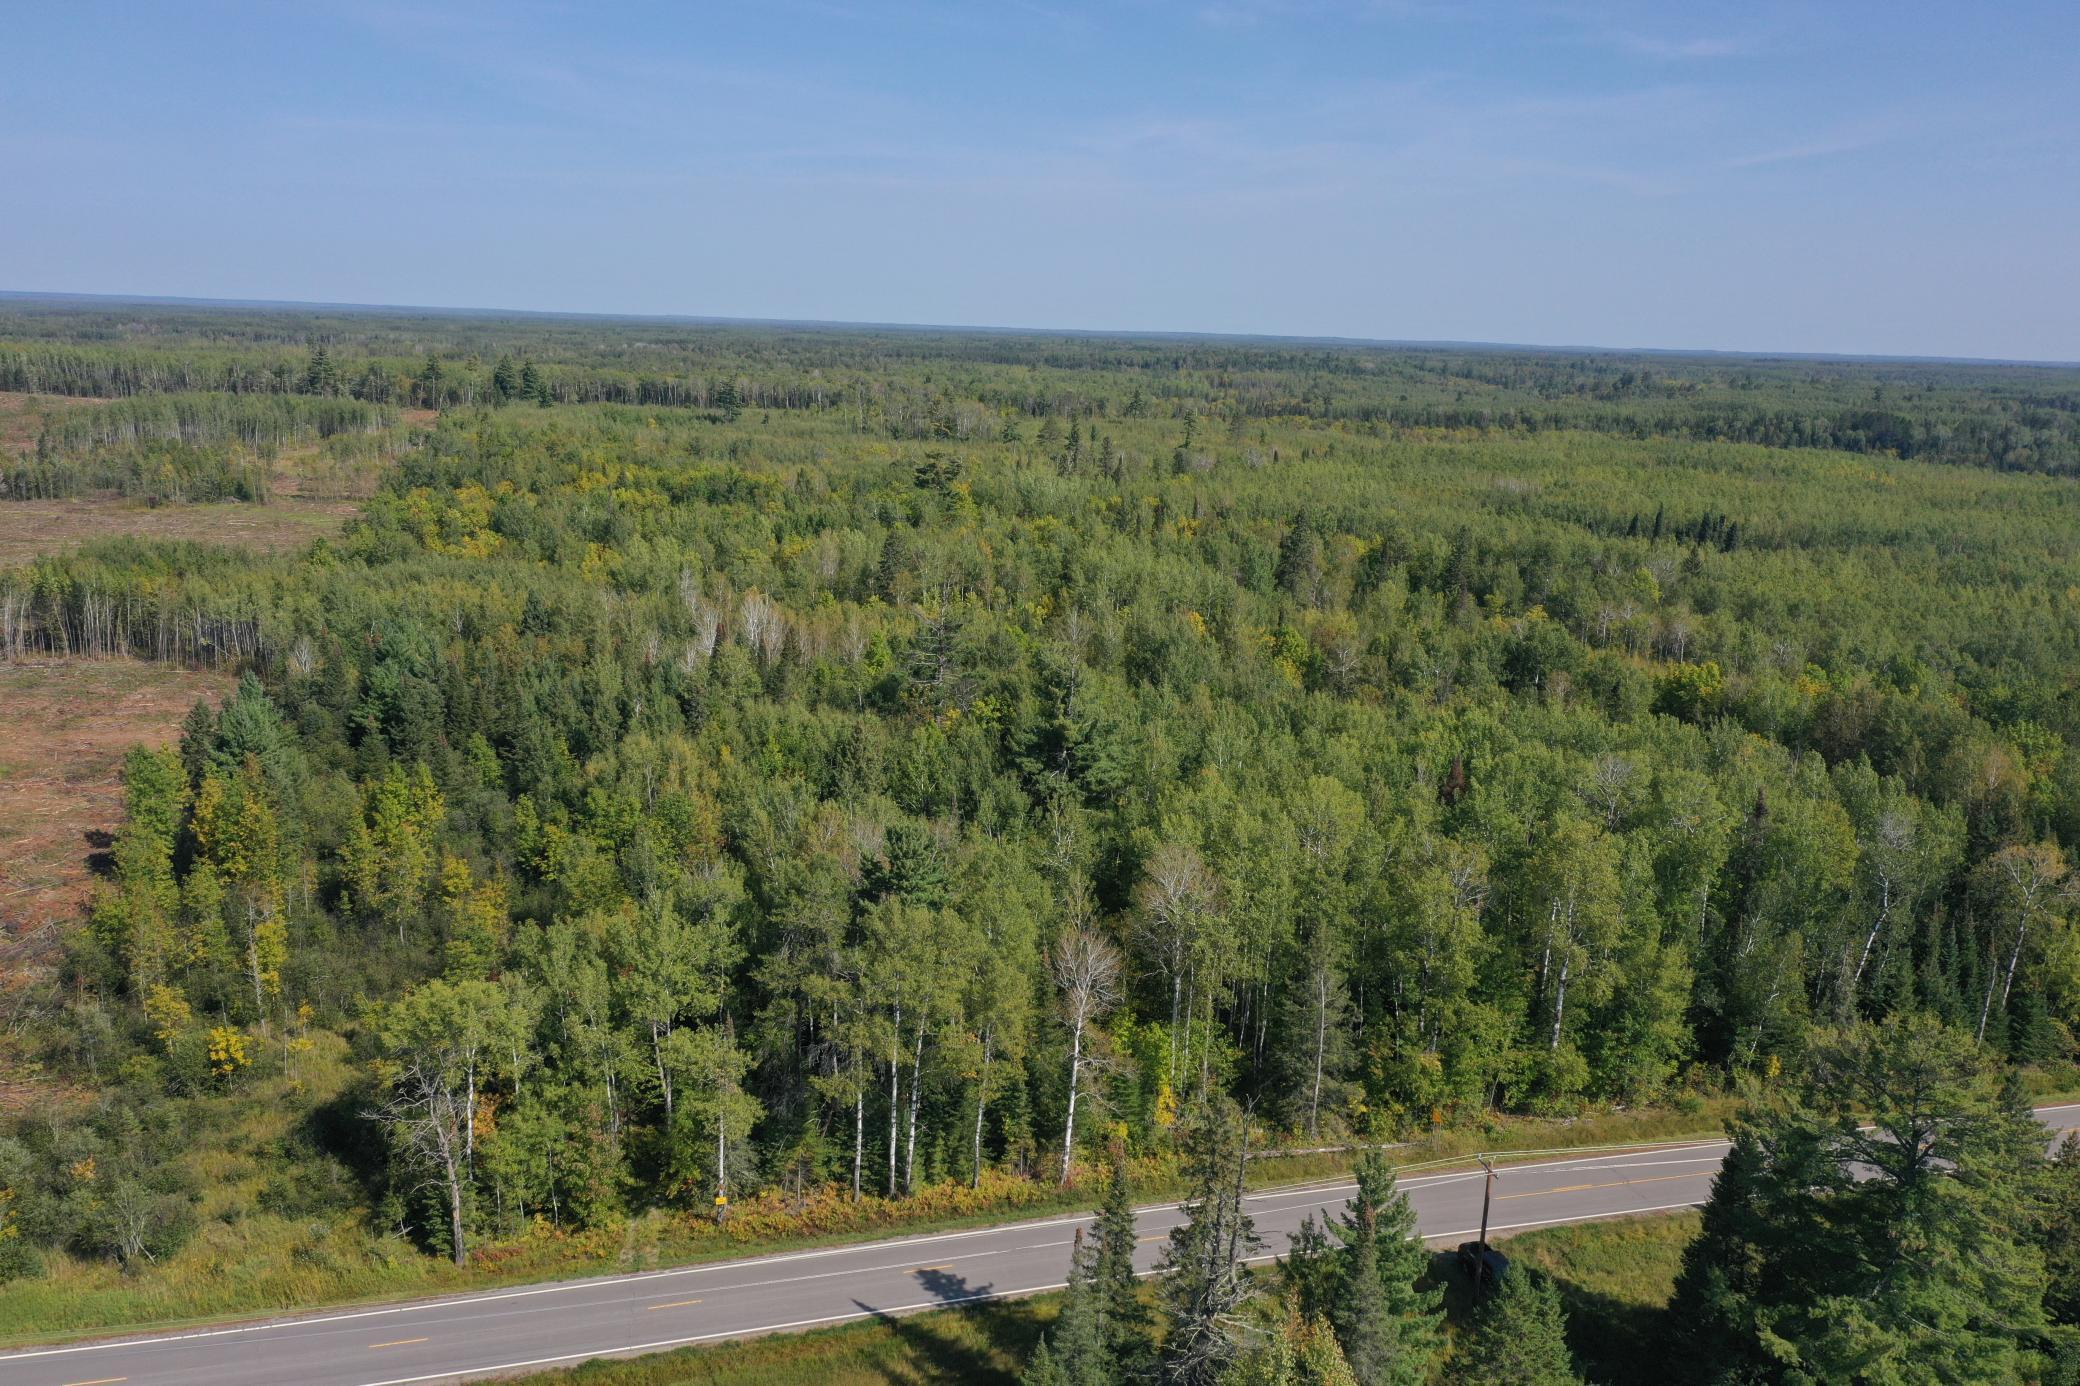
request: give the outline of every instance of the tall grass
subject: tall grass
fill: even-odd
[[[1672,1292],[1685,1247],[1696,1235],[1702,1216],[1695,1210],[1599,1223],[1540,1229],[1506,1239],[1501,1248],[1515,1263],[1539,1268],[1554,1277],[1567,1310],[1569,1342],[1589,1379],[1605,1386],[1655,1386],[1667,1380],[1664,1346],[1665,1308]]]

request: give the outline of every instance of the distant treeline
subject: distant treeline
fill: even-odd
[[[201,446],[233,442],[267,455],[283,445],[349,433],[379,431],[397,423],[396,410],[354,398],[190,393],[129,397],[92,408],[69,410],[48,420],[39,436],[37,455],[41,461],[106,447],[161,441]]]
[[[0,465],[0,500],[71,499],[90,494],[111,491],[156,503],[229,500],[263,503],[271,497],[266,465],[239,449],[152,438],[98,450],[87,456],[26,459],[14,465]]]
[[[203,391],[243,395],[308,395],[429,409],[509,404],[606,404],[708,410],[729,418],[741,410],[807,410],[847,416],[857,431],[972,441],[999,430],[1001,418],[1202,418],[1229,422],[1303,416],[1331,426],[1524,432],[1587,430],[1621,437],[1746,442],[2050,473],[2080,472],[2080,370],[2062,367],[1394,346],[1254,339],[1116,337],[648,321],[131,305],[82,313],[77,305],[25,303],[0,313],[0,389],[77,396]]]
[[[288,443],[371,437],[396,427],[396,410],[352,398],[279,395],[174,394],[138,396],[56,414],[46,420],[33,455],[0,460],[0,500],[67,499],[107,490],[156,502],[231,500],[263,502],[269,497],[267,460]]]

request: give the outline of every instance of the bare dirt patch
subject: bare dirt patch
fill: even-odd
[[[0,501],[0,567],[19,565],[46,554],[67,552],[93,540],[122,536],[169,540],[187,540],[226,545],[264,554],[297,550],[319,538],[336,534],[360,508],[354,501],[286,498],[264,505],[231,502],[153,505],[108,498],[65,500]]]
[[[235,683],[231,675],[135,661],[42,660],[0,664],[0,893],[0,1111],[75,1097],[34,1070],[15,1049],[17,1030],[54,1002],[51,981],[63,934],[78,923],[123,817],[122,762],[131,745],[165,745],[176,739],[181,721],[199,697],[219,705]]]
[[[0,986],[35,935],[78,918],[122,816],[121,762],[133,744],[164,745],[176,739],[181,721],[199,698],[219,704],[236,682],[228,673],[128,660],[91,661],[58,659],[0,665],[0,832]]]
[[[69,409],[106,402],[102,398],[52,396],[0,391],[0,456],[17,455],[33,451],[44,426],[46,417]]]
[[[265,505],[232,502],[152,505],[107,493],[67,500],[0,500],[0,568],[22,564],[44,555],[66,552],[96,540],[125,536],[222,544],[264,554],[298,550],[319,537],[336,534],[355,513],[380,476],[381,462],[358,469],[350,477],[331,476],[319,464],[320,447],[312,442],[283,449],[270,468],[275,497]],[[106,400],[0,392],[0,459],[32,454],[48,416]]]

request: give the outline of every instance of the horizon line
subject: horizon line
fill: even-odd
[[[2050,369],[2080,369],[2080,360],[1730,348],[1533,343],[1442,338],[1400,339],[1268,332],[1050,327],[859,320],[407,304],[20,289],[0,289],[0,301],[292,311],[329,311],[470,318],[537,318],[576,321],[806,329],[827,331],[944,333],[983,336],[1034,336],[1151,341],[1255,342],[1329,346],[1352,349],[1450,350],[1588,355],[1715,357],[1757,361],[1784,360],[1841,363],[2024,367]]]

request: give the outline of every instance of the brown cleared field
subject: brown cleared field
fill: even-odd
[[[135,661],[42,660],[0,665],[0,844],[0,1111],[73,1097],[39,1077],[14,1054],[8,1036],[14,1025],[50,1002],[48,983],[62,933],[82,912],[122,817],[121,766],[132,744],[164,745],[176,739],[180,723],[199,697],[219,704],[234,684],[231,675]]]
[[[121,767],[125,753],[135,744],[164,745],[177,738],[179,724],[199,697],[219,704],[235,682],[230,675],[138,661],[45,660],[0,665],[0,820],[0,987],[21,982],[24,972],[41,965],[57,928],[78,917],[89,894],[94,871],[122,817]]]
[[[107,401],[99,398],[46,396],[0,391],[0,455],[26,453],[34,449],[46,417],[70,409]]]
[[[152,506],[111,498],[66,500],[0,501],[0,567],[19,565],[44,555],[66,552],[94,540],[123,536],[168,540],[188,540],[231,546],[262,553],[294,551],[321,537],[336,534],[360,507],[352,500],[311,500],[286,496],[262,506],[235,502]]]
[[[220,544],[261,553],[293,552],[320,537],[336,534],[360,508],[360,500],[373,490],[380,467],[365,468],[349,478],[325,473],[316,443],[284,449],[271,468],[274,499],[262,506],[235,502],[152,506],[110,495],[64,500],[0,501],[0,568],[22,564],[44,555],[62,553],[102,538],[125,537]],[[31,453],[48,415],[104,401],[0,392],[0,456]],[[420,427],[438,416],[431,411],[405,411],[405,422]]]

